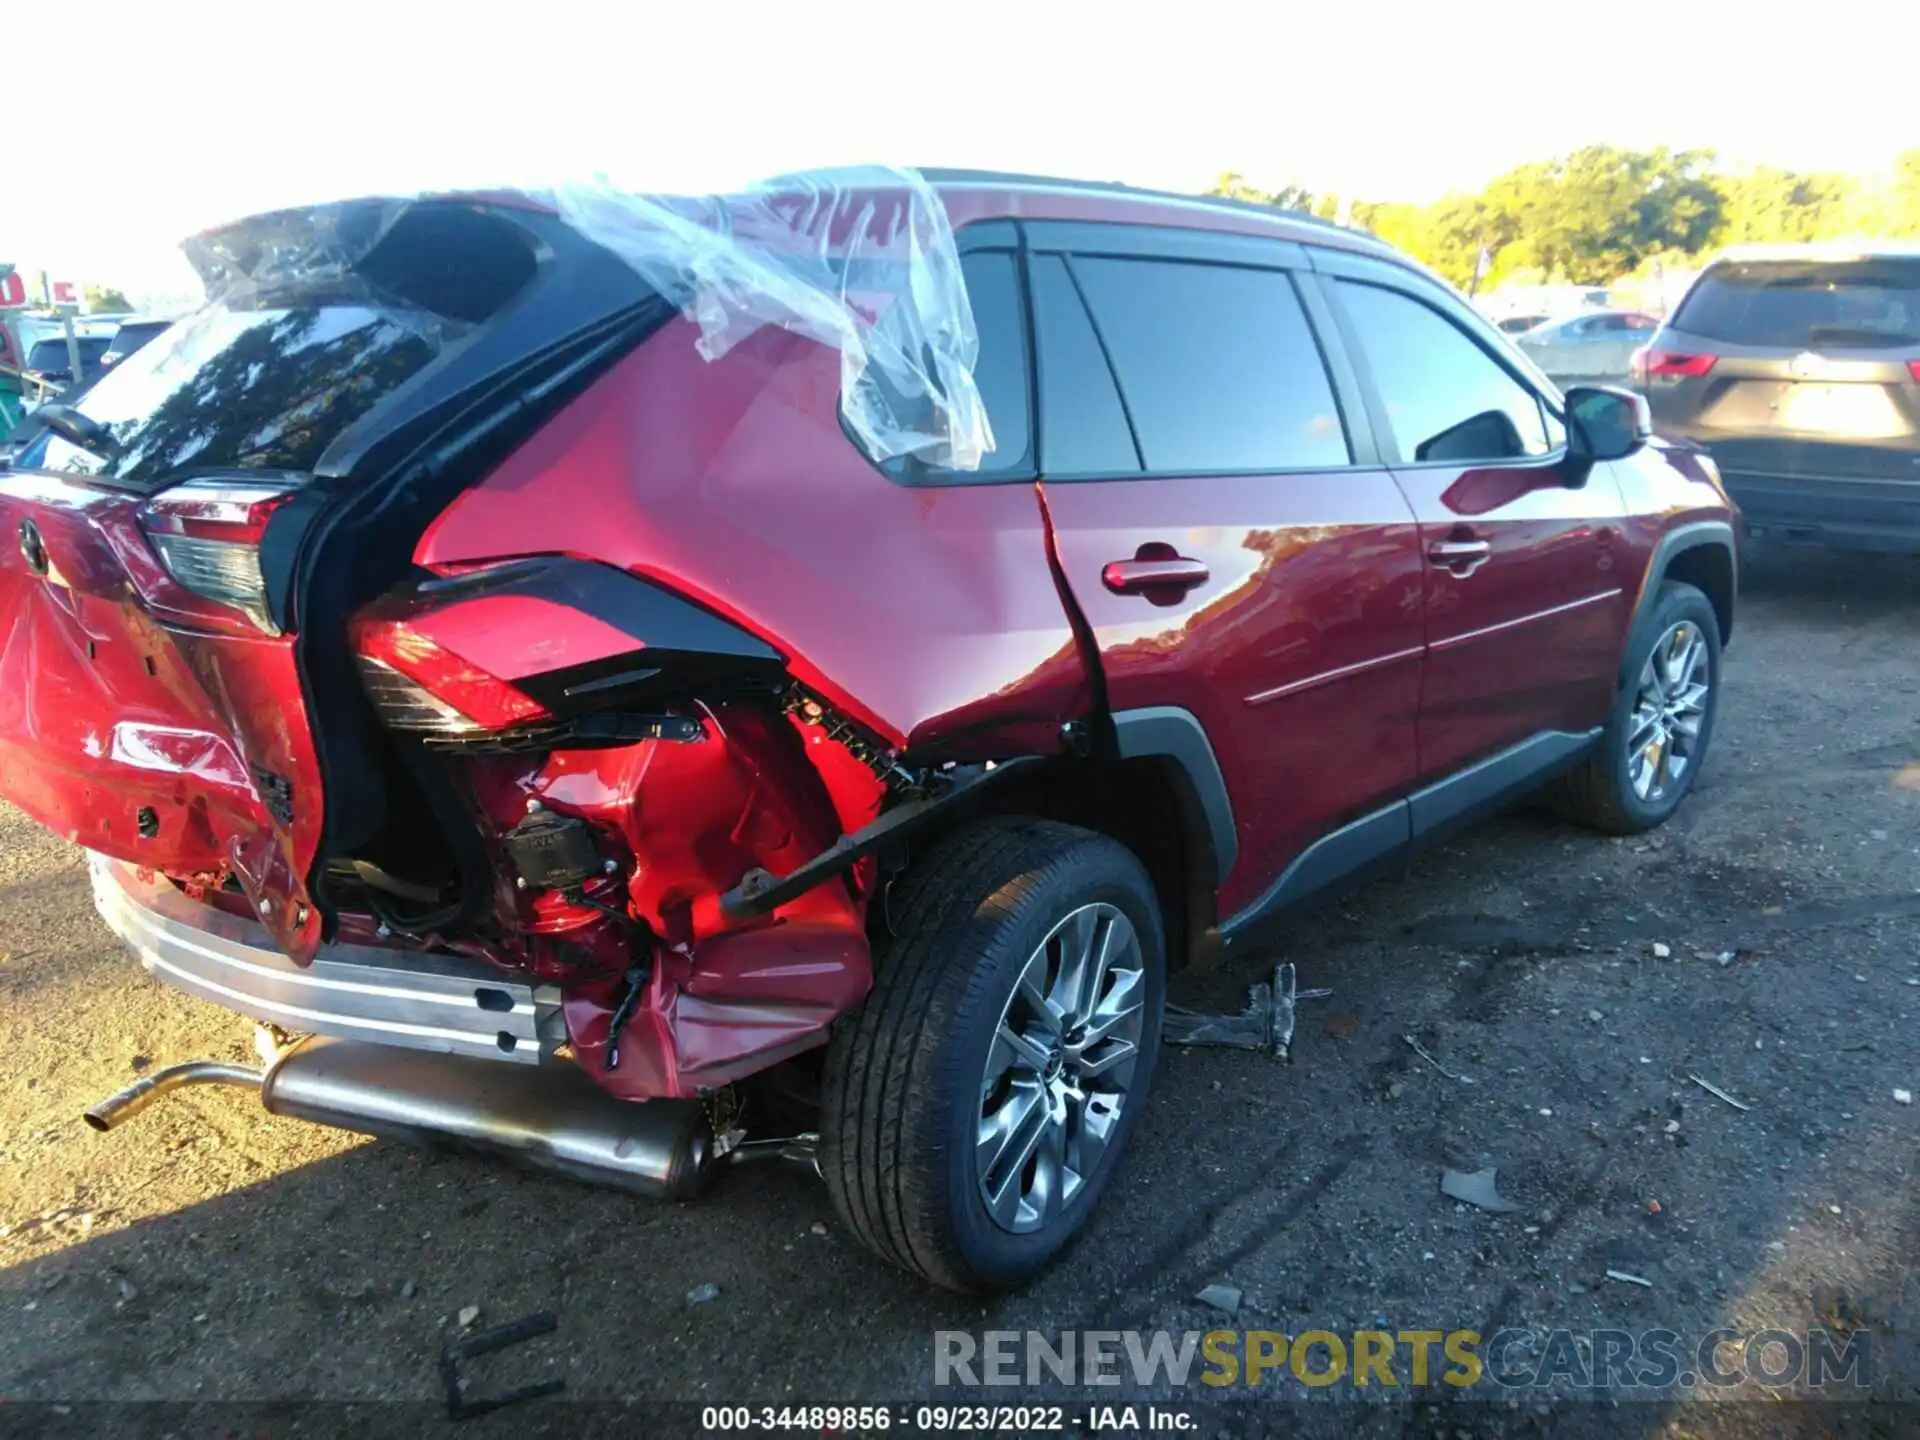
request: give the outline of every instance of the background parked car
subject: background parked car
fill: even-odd
[[[101,370],[109,368],[156,338],[175,322],[167,318],[130,317],[119,326],[99,361]]]
[[[103,335],[77,335],[75,339],[81,366],[80,373],[76,375],[73,369],[72,353],[64,336],[37,340],[27,354],[24,374],[26,382],[24,400],[29,405],[36,405],[54,397],[77,383],[83,383],[99,373],[102,358],[111,344],[111,337]]]
[[[1517,336],[1549,322],[1553,317],[1546,312],[1527,312],[1506,316],[1495,321],[1496,328],[1509,335]]]
[[[1546,322],[1516,337],[1516,343],[1549,377],[1588,380],[1624,379],[1629,373],[1631,356],[1651,339],[1660,324],[1657,318],[1637,311],[1609,310],[1582,314]]]
[[[1661,432],[1707,446],[1753,531],[1854,547],[1920,552],[1920,243],[1887,243],[1857,246],[1803,245],[1740,249],[1724,255],[1706,269],[1633,367]]]

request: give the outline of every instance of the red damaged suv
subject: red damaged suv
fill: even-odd
[[[1035,1275],[1086,1225],[1147,1100],[1169,968],[1254,943],[1272,917],[1503,803],[1549,786],[1567,813],[1615,834],[1658,825],[1681,803],[1706,753],[1736,594],[1735,516],[1707,458],[1653,438],[1642,400],[1602,388],[1559,393],[1449,288],[1366,235],[1268,209],[1068,182],[925,172],[978,338],[961,337],[992,448],[876,450],[849,399],[847,353],[798,323],[759,324],[712,359],[695,303],[552,208],[519,196],[421,198],[337,248],[354,206],[262,217],[212,237],[252,280],[126,360],[71,405],[49,407],[0,482],[0,794],[89,851],[98,909],[156,977],[292,1034],[263,1070],[199,1061],[162,1071],[90,1112],[100,1130],[184,1082],[254,1085],[270,1110],[384,1135],[465,1143],[653,1195],[683,1196],[781,1116],[854,1233],[885,1258],[956,1289],[1007,1287]],[[827,227],[900,234],[882,192]]]

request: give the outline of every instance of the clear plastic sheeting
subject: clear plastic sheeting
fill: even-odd
[[[186,239],[181,248],[203,282],[209,303],[233,303],[261,293],[342,282],[390,230],[411,202],[403,199],[371,199],[280,211],[201,232]]]
[[[869,167],[786,176],[735,193],[697,197],[636,194],[603,180],[563,185],[550,199],[568,224],[621,257],[699,326],[701,354],[714,361],[763,325],[776,324],[840,351],[842,412],[851,431],[876,461],[911,455],[943,469],[976,470],[994,442],[973,374],[979,343],[953,237],[943,204],[926,180],[912,170]]]
[[[877,462],[910,455],[933,467],[976,470],[994,442],[973,374],[979,343],[951,227],[942,200],[915,170],[866,167],[787,175],[732,193],[694,196],[651,194],[625,189],[603,177],[511,194],[554,208],[567,224],[620,257],[699,327],[701,355],[715,361],[764,325],[779,326],[834,348],[841,358],[841,410],[853,436]],[[412,201],[387,197],[283,211],[194,236],[183,246],[214,303],[244,309],[271,303],[273,293],[331,284],[357,294],[360,264],[401,219]]]

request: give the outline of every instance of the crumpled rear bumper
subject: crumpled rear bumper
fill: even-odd
[[[196,902],[157,874],[145,880],[135,867],[92,853],[90,869],[96,907],[109,927],[127,943],[155,978],[220,1006],[291,1031],[524,1064],[539,1064],[566,1040],[558,987],[530,984],[494,966],[453,956],[348,944],[324,946],[310,966],[299,966],[275,948],[264,926]]]

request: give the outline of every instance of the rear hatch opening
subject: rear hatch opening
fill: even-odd
[[[333,926],[325,878],[346,868],[358,890],[387,876],[416,897],[473,871],[445,832],[450,802],[388,743],[350,660],[346,633],[352,612],[406,576],[413,542],[445,501],[571,393],[556,375],[578,382],[652,332],[669,311],[630,269],[535,208],[447,199],[356,202],[256,218],[189,242],[212,297],[207,305],[114,366],[67,406],[54,407],[0,478],[0,525],[21,540],[0,559],[0,679],[0,790],[43,823],[97,851],[219,892],[232,881],[286,953],[307,960]]]

